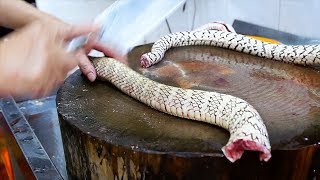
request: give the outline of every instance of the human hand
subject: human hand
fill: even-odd
[[[96,79],[96,73],[95,69],[92,64],[87,55],[88,55],[90,51],[94,49],[95,50],[102,52],[104,55],[115,58],[118,60],[123,62],[126,61],[126,57],[124,57],[119,54],[114,50],[107,46],[106,44],[99,42],[97,38],[95,33],[94,33],[89,37],[88,41],[82,48],[78,49],[77,56],[79,60],[79,67],[83,74],[92,82]]]
[[[46,21],[35,21],[1,39],[0,46],[0,91],[1,95],[6,95],[10,94],[14,96],[19,96],[40,97],[48,94],[55,88],[63,82],[68,72],[79,64],[81,60],[79,58],[80,51],[68,52],[66,51],[66,47],[71,39],[78,36],[87,34],[96,30],[97,28],[93,26],[63,26],[58,20],[56,23],[52,23],[54,20],[49,23]]]
[[[97,37],[98,32],[99,28],[96,26],[96,30],[91,32],[88,41],[83,46],[79,47],[76,51],[76,56],[79,64],[78,65],[81,71],[91,82],[95,81],[95,80],[97,76],[96,71],[88,57],[89,52],[92,50],[96,50],[101,52],[106,56],[115,58],[120,61],[124,63],[126,63],[127,60],[125,56],[120,55],[117,51],[108,46],[108,42],[104,43],[99,41]],[[46,16],[46,17],[40,20],[48,22],[51,26],[55,26],[58,29],[66,29],[70,28],[71,25],[67,24],[60,20],[50,16]],[[72,71],[68,73],[72,73],[74,71]]]

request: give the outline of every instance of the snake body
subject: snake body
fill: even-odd
[[[199,90],[183,89],[158,83],[145,77],[131,69],[117,60],[110,58],[97,58],[92,61],[99,77],[110,82],[123,92],[155,109],[175,116],[210,123],[227,129],[230,133],[230,138],[228,142],[222,149],[223,152],[228,159],[233,162],[240,158],[245,150],[260,151],[260,160],[268,161],[271,156],[271,149],[269,140],[267,130],[259,114],[252,106],[242,99],[229,95],[213,92]]]
[[[294,46],[288,45],[267,43],[262,41],[251,38],[244,35],[238,34],[232,30],[221,30],[212,25],[208,25],[194,31],[189,31],[172,33],[164,36],[154,43],[150,52],[141,56],[141,63],[142,67],[148,67],[159,62],[163,58],[166,51],[172,47],[195,45],[207,45],[221,47],[257,56],[289,63],[304,65],[320,65],[320,45],[296,45]]]
[[[230,138],[228,142],[222,149],[223,152],[228,159],[233,162],[240,158],[245,150],[260,151],[260,160],[268,161],[271,156],[271,148],[268,136],[267,130],[258,112],[249,103],[242,99],[230,95],[219,93],[199,90],[185,89],[164,85],[151,80],[130,69],[123,64],[111,58],[102,58],[92,60],[99,77],[112,83],[122,91],[132,97],[158,110],[175,116],[210,123],[227,129],[230,133]],[[215,22],[203,26],[193,31],[178,32],[169,34],[156,41],[152,47],[151,52],[142,55],[140,60],[143,67],[148,67],[160,61],[164,56],[166,51],[172,47],[195,45],[210,45],[229,49],[269,59],[302,65],[320,65],[320,45],[288,45],[268,43],[258,40],[236,33],[232,27],[220,22]]]

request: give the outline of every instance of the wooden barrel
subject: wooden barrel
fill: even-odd
[[[320,72],[312,68],[293,65],[277,62],[223,49],[204,46],[183,47],[170,50],[162,62],[148,69],[142,69],[139,65],[139,57],[150,50],[151,45],[145,45],[136,48],[130,53],[128,63],[131,68],[156,81],[170,85],[188,88],[222,92],[236,96],[246,100],[258,110],[264,121],[269,132],[272,149],[272,158],[267,162],[259,162],[257,152],[245,152],[242,158],[234,163],[229,162],[224,156],[221,149],[226,143],[230,134],[225,130],[216,126],[175,117],[155,110],[122,93],[110,83],[98,81],[91,83],[78,71],[69,77],[59,91],[57,97],[57,104],[66,159],[68,173],[71,179],[81,179],[241,179],[307,179],[320,178]]]

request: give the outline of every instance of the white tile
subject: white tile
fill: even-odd
[[[185,4],[182,6],[175,12],[171,15],[168,18],[168,22],[170,26],[171,31],[173,32],[190,30],[191,25],[192,21],[192,17],[194,9],[194,1],[192,0],[187,0]]]
[[[196,28],[210,22],[217,21],[224,21],[230,23],[228,15],[227,6],[228,3],[227,0],[195,0],[196,2],[195,4],[196,14],[194,27]]]
[[[320,23],[319,19],[320,15],[320,0],[306,0],[302,1],[298,0],[281,0],[280,12],[280,18],[279,29],[283,31],[307,37],[313,37],[320,38]]]
[[[193,13],[193,0],[188,0],[185,5],[179,8],[172,14],[167,18],[167,22],[163,22],[149,34],[145,37],[144,43],[149,43],[154,42],[160,38],[161,37],[171,32],[175,32],[182,31],[190,30],[192,19],[190,13],[194,14]]]
[[[55,16],[67,22],[75,24],[83,23],[92,21],[96,15],[103,11],[103,10],[115,1],[116,0],[66,0],[62,1],[50,0],[36,0],[37,6],[39,9]]]
[[[190,30],[198,27],[209,22],[221,20],[231,24],[236,19],[237,19],[275,29],[277,29],[299,35],[310,37],[320,37],[320,21],[318,20],[320,13],[320,0],[267,0],[208,0],[187,0],[185,7],[180,8],[167,19],[171,32]],[[116,0],[66,0],[62,1],[50,0],[37,0],[37,4],[40,9],[56,16],[70,23],[83,23],[92,21],[94,17]],[[163,22],[148,35],[142,43],[148,43],[153,42],[162,36],[169,33],[169,30],[166,22]]]
[[[230,19],[237,19],[252,23],[263,26],[275,29],[278,29],[279,19],[279,0],[228,0],[228,14]]]

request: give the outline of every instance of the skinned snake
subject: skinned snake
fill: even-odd
[[[138,100],[155,109],[175,116],[205,122],[219,126],[229,131],[230,137],[227,143],[222,149],[227,159],[233,162],[240,158],[245,150],[256,151],[260,152],[260,160],[267,161],[271,158],[271,148],[266,127],[262,119],[256,109],[244,100],[230,95],[214,92],[179,88],[158,83],[145,77],[131,69],[117,60],[110,58],[97,58],[92,60],[93,64],[96,69],[98,76],[103,80],[109,81],[126,94]],[[141,66],[148,67],[159,62],[163,58],[166,51],[172,47],[194,45],[209,45],[226,48],[237,51],[261,57],[289,63],[304,65],[316,65],[320,64],[320,46],[316,45],[292,46],[280,44],[273,44],[264,42],[242,35],[236,33],[232,27],[220,22],[211,23],[193,31],[179,32],[169,34],[163,37],[152,46],[151,52],[145,54],[141,56]]]

